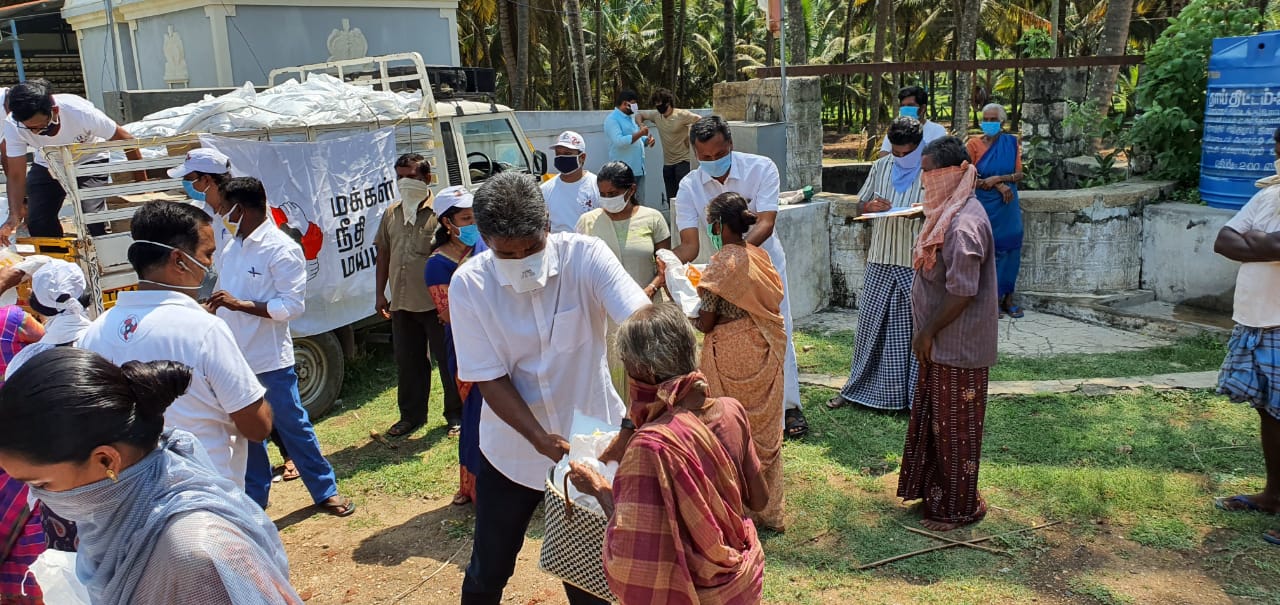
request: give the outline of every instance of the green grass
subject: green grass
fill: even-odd
[[[1028,381],[1085,378],[1107,378],[1215,370],[1220,366],[1226,351],[1223,342],[1216,337],[1207,335],[1178,341],[1171,345],[1144,350],[1098,354],[1069,354],[1038,357],[1017,357],[1001,354],[996,366],[991,369],[990,381]],[[848,330],[829,332],[798,330],[794,335],[801,372],[845,377],[849,372],[855,334]]]
[[[804,395],[812,432],[807,439],[784,446],[788,532],[762,536],[768,561],[764,599],[769,603],[1023,603],[1046,600],[1104,604],[1144,602],[1102,569],[1079,568],[1069,561],[1080,544],[1107,551],[1126,564],[1113,577],[1127,577],[1127,567],[1155,558],[1172,558],[1235,597],[1280,604],[1280,555],[1257,536],[1277,522],[1271,517],[1215,511],[1211,497],[1261,489],[1264,471],[1258,450],[1256,413],[1210,393],[1136,391],[1096,397],[1067,394],[991,399],[986,418],[980,486],[992,512],[981,525],[955,533],[962,536],[992,535],[1060,519],[1062,526],[994,540],[987,545],[1010,552],[1009,558],[967,549],[947,549],[860,572],[859,565],[938,544],[901,526],[918,526],[918,514],[893,497],[908,419],[906,415],[874,413],[853,408],[831,411],[820,405],[833,393],[822,388],[805,388]],[[456,487],[456,442],[445,438],[438,386],[435,382],[428,429],[390,449],[370,438],[370,431],[383,431],[397,419],[393,365],[385,352],[350,363],[342,406],[316,425],[339,475],[343,492],[360,499],[384,494],[406,498],[448,497]],[[448,537],[461,540],[470,534],[469,519],[445,527]],[[539,538],[542,524],[536,522],[527,535]],[[1207,346],[1179,342],[1184,351]],[[814,344],[837,347],[829,338]]]

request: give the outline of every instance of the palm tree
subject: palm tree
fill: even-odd
[[[804,0],[782,0],[785,22],[787,40],[786,59],[787,64],[801,65],[808,63],[807,15]]]
[[[524,80],[517,77],[516,64],[517,64],[509,4],[511,0],[497,0],[496,10],[503,57],[503,65],[506,76],[510,95],[509,102],[512,106],[519,106],[523,93],[522,84]]]
[[[884,61],[886,41],[888,37],[892,14],[891,0],[877,0],[876,19],[873,56],[872,61],[878,63]],[[880,74],[874,74],[870,89],[870,111],[868,132],[873,134],[879,132],[878,121],[882,104],[881,97],[883,79]]]
[[[565,0],[573,67],[574,82],[577,93],[580,109],[591,110],[595,108],[590,92],[590,80],[588,71],[579,0]]]
[[[954,0],[959,15],[957,32],[956,55],[957,60],[965,61],[974,60],[979,29],[979,19],[981,7],[981,0]],[[967,130],[972,89],[973,73],[965,70],[959,70],[956,75],[954,87],[952,132],[963,135]]]
[[[529,79],[529,56],[532,49],[530,42],[530,11],[529,0],[516,1],[516,24],[515,31],[519,34],[517,47],[515,76],[512,83],[513,98],[517,109],[523,109],[527,107],[526,101]]]
[[[722,39],[722,59],[721,66],[723,71],[722,78],[726,81],[732,82],[737,80],[736,58],[737,54],[736,47],[737,42],[736,31],[736,23],[737,17],[735,0],[723,0],[724,20]]]
[[[1134,0],[1108,0],[1105,21],[1102,32],[1102,42],[1098,55],[1124,55],[1134,6]],[[1091,98],[1097,108],[1104,116],[1109,112],[1119,70],[1119,66],[1103,66],[1097,72]]]

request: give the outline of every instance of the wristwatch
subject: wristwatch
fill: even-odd
[[[637,428],[633,421],[629,418],[624,418],[621,422],[620,428],[623,430],[630,430],[634,431],[638,429]]]

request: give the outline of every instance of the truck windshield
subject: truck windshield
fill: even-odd
[[[466,159],[472,183],[480,183],[499,172],[514,171],[529,173],[530,169],[527,157],[508,120],[504,118],[490,119],[464,122],[458,125],[462,131]]]

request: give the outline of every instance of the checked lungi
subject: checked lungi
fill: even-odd
[[[985,515],[986,506],[978,492],[979,465],[988,388],[988,368],[958,368],[932,363],[924,368],[911,414],[897,493],[904,500],[923,499],[924,518],[941,522],[966,524],[977,521]]]
[[[915,271],[908,267],[870,262],[866,269],[851,367],[850,377],[841,391],[841,396],[848,401],[880,410],[904,410],[910,407],[915,394],[918,371],[918,363],[911,350],[913,327],[911,304],[911,289]]]
[[[1280,328],[1254,328],[1236,324],[1228,344],[1228,352],[1221,367],[1217,392],[1228,396],[1232,401],[1248,403],[1257,409],[1264,409],[1275,419],[1280,420]]]

